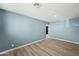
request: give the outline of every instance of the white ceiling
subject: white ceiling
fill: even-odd
[[[79,4],[77,3],[41,3],[40,2],[41,6],[40,8],[36,8],[36,7],[32,5],[35,3],[2,3],[1,6],[1,8],[11,11],[24,15],[29,16],[42,20],[50,22],[56,21],[63,20],[67,18],[68,20],[68,18],[72,18],[79,17]]]

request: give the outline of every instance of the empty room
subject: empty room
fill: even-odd
[[[79,3],[0,3],[0,56],[79,56]]]

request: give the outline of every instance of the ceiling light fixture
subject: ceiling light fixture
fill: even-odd
[[[35,4],[33,6],[37,7],[37,8],[41,7],[41,4],[37,3],[33,3]]]

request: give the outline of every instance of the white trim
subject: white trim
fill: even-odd
[[[46,34],[46,38],[49,38],[48,34]]]
[[[13,51],[13,50],[21,48],[28,45],[34,44],[43,40],[46,40],[44,39],[40,39],[42,40],[35,41],[31,43],[20,46],[7,50],[0,52],[0,56],[2,54],[4,54],[8,52]],[[51,38],[58,40],[65,41],[70,43],[79,44],[78,42],[71,41],[58,38],[48,36],[47,34],[46,37],[47,38],[53,39]]]
[[[79,42],[76,42],[68,40],[58,38],[54,37],[47,36],[47,38],[59,40],[69,42],[70,43],[79,44]]]
[[[34,44],[43,40],[45,39],[41,39],[41,40],[34,41],[34,42],[23,45],[17,47],[7,50],[0,52],[0,56],[2,54],[4,54],[8,52],[13,51],[13,50],[21,48],[28,45]]]

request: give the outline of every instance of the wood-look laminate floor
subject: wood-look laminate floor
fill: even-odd
[[[58,40],[52,39],[44,39],[43,41],[35,43],[36,44],[33,44],[23,47],[19,49],[13,50],[15,51],[8,52],[4,54],[3,55],[3,56],[7,55],[5,56],[79,56],[79,45],[66,42]]]

